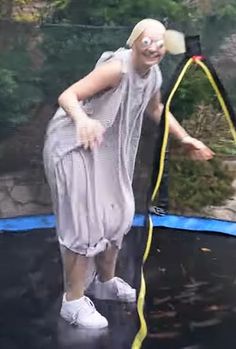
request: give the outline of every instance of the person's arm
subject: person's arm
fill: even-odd
[[[208,160],[212,158],[214,154],[204,143],[195,138],[190,136],[187,132],[179,123],[171,113],[169,113],[169,130],[170,134],[174,136],[185,148],[188,151],[191,158],[197,160]],[[147,113],[150,117],[152,119],[158,124],[159,124],[162,112],[164,107],[160,100],[160,93],[156,94],[150,101],[147,108]]]
[[[95,145],[101,143],[104,130],[104,128],[98,120],[90,119],[78,102],[85,100],[100,92],[114,87],[118,85],[122,76],[122,67],[120,61],[110,61],[112,62],[105,63],[95,69],[86,76],[68,88],[59,96],[58,101],[59,104],[65,111],[75,122],[77,132],[81,145],[83,145],[85,149],[90,148],[92,149]]]

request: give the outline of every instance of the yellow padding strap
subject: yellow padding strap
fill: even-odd
[[[169,127],[169,120],[168,116],[169,114],[171,101],[185,74],[191,65],[194,59],[190,58],[186,63],[181,72],[169,96],[166,103],[165,110],[165,124],[166,126],[164,131],[164,135],[162,147],[161,149],[159,170],[155,187],[152,194],[151,199],[152,203],[155,200],[161,181],[164,169],[164,165],[165,155],[168,139]]]
[[[143,340],[144,340],[147,334],[147,327],[143,311],[145,298],[146,291],[146,287],[143,270],[143,266],[142,266],[141,273],[141,282],[139,296],[138,295],[137,309],[140,321],[140,328],[134,339],[131,349],[137,349],[141,348]],[[143,263],[142,265],[144,265],[148,257],[151,246],[153,231],[153,225],[152,220],[150,214],[148,217],[148,237],[146,246],[143,258]]]
[[[227,107],[223,97],[222,96],[220,91],[210,71],[206,65],[201,60],[197,59],[195,59],[195,63],[196,63],[202,68],[211,84],[216,94],[220,104],[230,128],[231,133],[234,141],[236,144],[236,131],[230,116],[230,114]]]

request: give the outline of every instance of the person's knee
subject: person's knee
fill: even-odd
[[[108,265],[112,264],[116,261],[118,252],[118,248],[113,245],[110,245],[106,250],[100,253],[97,257],[98,262],[102,263],[103,264]]]

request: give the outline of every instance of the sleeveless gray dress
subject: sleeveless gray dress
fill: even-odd
[[[98,61],[97,65],[112,59],[118,59],[122,61],[123,72],[121,81],[117,87],[98,94],[87,100],[80,103],[89,117],[100,120],[106,129],[103,142],[100,146],[92,151],[83,149],[75,134],[75,126],[72,119],[60,107],[50,122],[47,130],[43,154],[45,171],[51,191],[52,200],[57,224],[56,228],[61,245],[77,253],[91,257],[106,249],[108,244],[113,243],[120,249],[123,237],[129,231],[132,224],[135,209],[132,182],[136,156],[141,130],[144,112],[150,99],[160,88],[162,79],[160,70],[158,66],[153,66],[145,77],[141,77],[134,69],[131,63],[131,50],[122,48],[115,52],[105,52]]]

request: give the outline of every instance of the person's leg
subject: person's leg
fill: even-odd
[[[75,253],[68,249],[64,249],[63,254],[64,273],[65,283],[65,292],[62,303],[61,311],[60,313],[63,318],[70,323],[80,326],[80,327],[94,329],[107,327],[108,323],[105,317],[104,317],[98,312],[96,310],[94,305],[88,297],[84,296],[85,287],[89,260],[88,258],[82,255]]]
[[[64,282],[64,293],[61,306],[60,314],[63,319],[70,323],[80,327],[94,329],[108,327],[108,321],[96,309],[92,301],[84,295],[84,291],[87,281],[87,277],[90,261],[88,257],[72,252],[74,250],[79,252],[79,247],[86,245],[90,241],[86,241],[87,231],[88,233],[86,224],[87,220],[83,219],[85,212],[87,215],[87,201],[84,199],[84,205],[78,205],[78,198],[87,198],[86,185],[87,176],[84,170],[84,159],[81,159],[79,151],[67,153],[56,165],[51,153],[47,152],[45,159],[50,161],[44,166],[48,168],[47,175],[51,190],[54,211],[57,221],[57,233],[61,246],[61,250],[63,262]],[[85,232],[78,231],[78,226],[85,230]],[[51,152],[51,146],[47,149]],[[78,182],[78,173],[80,178]]]
[[[87,271],[88,265],[88,258],[84,256],[74,252],[66,248],[65,248],[63,252],[63,259],[65,279],[65,287],[66,297],[67,301],[69,301],[81,298],[84,294],[86,278]]]
[[[118,254],[118,249],[115,245],[111,245],[111,246],[101,253],[96,257],[97,276],[93,282],[86,291],[88,295],[89,294],[99,299],[106,299],[122,301],[127,302],[136,302],[136,290],[120,278],[115,277],[115,273],[116,265]]]
[[[118,249],[115,245],[111,245],[110,247],[96,256],[96,266],[98,278],[101,282],[105,282],[113,278],[115,275],[116,264],[119,250]]]

